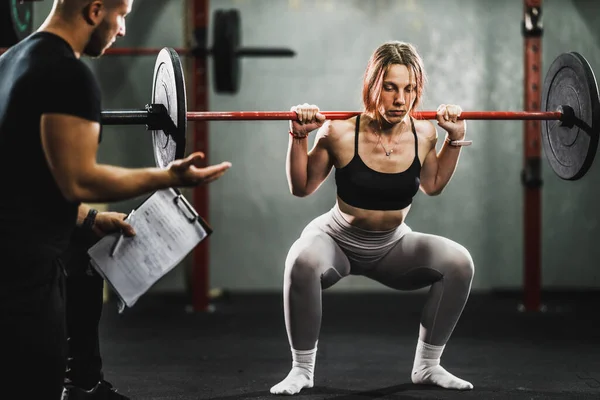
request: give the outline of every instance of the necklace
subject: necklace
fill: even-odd
[[[394,151],[394,150],[397,144],[396,142],[393,147],[389,150],[386,149],[381,139],[381,134],[378,134],[379,140],[378,138],[378,143],[380,144],[384,151],[386,156],[389,158]]]

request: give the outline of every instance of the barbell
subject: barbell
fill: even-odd
[[[596,78],[587,60],[577,52],[561,53],[551,64],[543,84],[541,111],[463,111],[459,119],[490,120],[541,120],[543,151],[553,171],[563,180],[578,180],[586,174],[590,167],[597,151],[600,128],[600,100]],[[152,133],[155,160],[158,166],[164,167],[174,160],[183,157],[185,153],[187,121],[248,120],[292,120],[297,118],[296,112],[287,111],[274,111],[208,112],[187,111],[187,106],[184,77],[179,55],[173,48],[164,47],[158,54],[154,69],[151,100],[143,109],[131,110],[103,110],[101,120],[104,125],[145,125]],[[323,111],[328,119],[346,119],[361,113],[357,111]],[[436,119],[436,111],[420,111],[413,114],[416,119]]]
[[[207,32],[201,29],[194,31],[195,46],[189,49],[176,49],[177,54],[198,57],[213,57],[212,69],[213,88],[216,93],[235,94],[239,89],[242,71],[240,59],[244,57],[295,57],[295,51],[287,48],[263,47],[241,47],[241,17],[238,9],[214,10],[212,22],[213,47],[207,46]],[[0,54],[7,50],[4,46],[11,46],[24,38],[32,32],[32,18],[33,9],[30,2],[23,3],[16,0],[10,0],[0,4]],[[163,48],[110,48],[105,51],[105,55],[125,56],[123,55],[138,56],[157,55]]]

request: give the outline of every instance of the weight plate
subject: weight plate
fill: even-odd
[[[594,74],[587,60],[581,54],[574,52],[560,54],[552,63],[544,80],[541,111],[556,111],[562,108],[570,107],[573,111],[573,124],[566,124],[557,120],[548,120],[542,121],[542,139],[545,155],[551,167],[560,178],[567,180],[577,180],[584,176],[589,169],[596,155],[600,128],[600,101],[597,84]]]
[[[31,1],[11,0],[3,0],[0,5],[0,47],[9,47],[15,44],[33,32],[33,5]]]
[[[237,50],[240,46],[240,18],[239,11],[235,9],[229,10],[219,10],[215,11],[213,21],[213,46],[212,50],[213,62],[214,90],[218,93],[225,93],[234,94],[238,92],[241,72],[239,57],[237,55]]]
[[[164,47],[159,53],[156,60],[154,71],[151,104],[163,104],[177,129],[171,135],[163,130],[153,130],[152,135],[155,160],[158,167],[166,167],[173,161],[184,157],[186,144],[187,112],[187,104],[184,77],[179,55],[174,49]]]

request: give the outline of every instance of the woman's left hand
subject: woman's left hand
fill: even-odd
[[[466,121],[458,119],[462,112],[462,108],[458,105],[446,104],[441,104],[438,108],[436,118],[439,126],[446,130],[450,139],[453,140],[460,140],[464,139],[466,132]]]

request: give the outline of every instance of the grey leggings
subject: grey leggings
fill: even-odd
[[[286,260],[284,283],[284,307],[286,327],[291,348],[298,350],[310,350],[316,346],[320,330],[322,310],[321,291],[330,287],[344,277],[350,275],[363,275],[397,290],[414,290],[431,285],[421,318],[420,339],[429,344],[436,345],[446,344],[461,314],[468,297],[474,272],[473,261],[468,251],[462,246],[448,239],[439,236],[414,232],[404,224],[391,231],[368,231],[352,226],[344,219],[336,205],[327,213],[315,219],[305,228],[300,237],[291,247]]]

